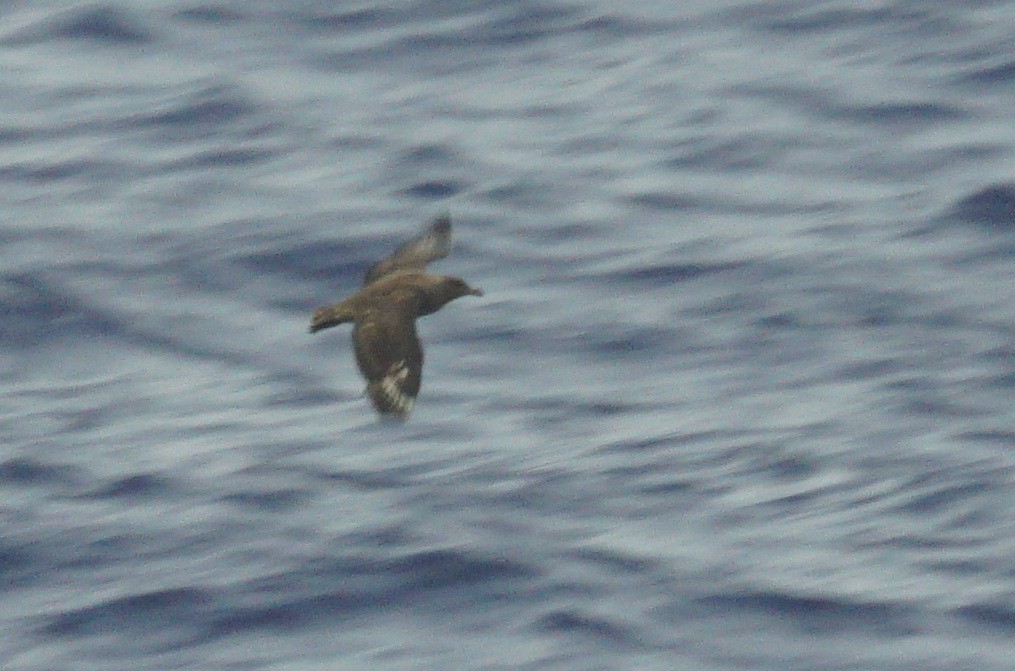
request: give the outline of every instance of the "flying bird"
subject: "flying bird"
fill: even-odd
[[[414,326],[416,319],[436,312],[449,302],[466,295],[483,296],[483,291],[468,285],[462,278],[426,273],[425,268],[429,263],[446,256],[450,250],[451,226],[449,215],[435,218],[421,234],[398,247],[390,256],[375,263],[366,273],[362,287],[358,292],[335,304],[317,309],[313,315],[309,331],[313,333],[347,322],[354,322],[353,341],[357,365],[367,382],[366,392],[376,410],[383,415],[405,417],[412,408],[420,389],[424,354]]]

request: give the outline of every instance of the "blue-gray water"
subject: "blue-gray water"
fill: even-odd
[[[0,668],[19,671],[473,669],[1008,671],[1015,667],[1015,32],[1015,2],[910,0],[657,2],[536,0],[317,2],[162,0],[90,3],[24,0],[0,8],[0,385]],[[486,289],[420,322],[428,359],[416,411],[406,424],[377,423],[353,363],[348,327],[308,336],[309,311],[354,290],[368,265],[443,210],[455,218],[456,249],[435,267]]]

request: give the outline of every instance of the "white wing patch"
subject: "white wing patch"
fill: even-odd
[[[392,364],[385,376],[376,384],[376,388],[384,397],[394,411],[402,414],[407,413],[412,409],[415,399],[403,391],[402,387],[409,374],[409,370],[404,359]]]

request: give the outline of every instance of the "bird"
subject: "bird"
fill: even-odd
[[[376,411],[383,416],[404,419],[412,409],[421,387],[424,352],[416,331],[416,319],[436,312],[451,301],[464,296],[483,296],[483,291],[471,286],[459,277],[439,275],[424,272],[429,263],[447,256],[451,246],[451,222],[448,214],[434,218],[421,233],[401,245],[389,256],[373,264],[366,273],[360,290],[337,303],[317,309],[312,316],[308,332],[312,333],[353,321],[353,341],[355,357],[359,370],[367,382],[366,393]]]

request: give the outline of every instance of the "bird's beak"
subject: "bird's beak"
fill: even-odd
[[[474,287],[470,287],[470,289],[469,294],[475,296],[483,296],[484,292],[480,289]]]

